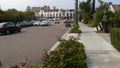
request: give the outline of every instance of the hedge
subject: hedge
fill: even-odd
[[[111,42],[114,47],[119,51],[120,51],[120,28],[112,28],[110,32]]]
[[[47,53],[43,55],[42,61],[43,60],[42,68],[87,68],[86,63],[86,55],[84,49],[84,45],[83,44],[71,39],[70,39],[67,41],[65,40],[61,42],[59,46],[53,51],[51,51],[48,55]]]
[[[80,31],[79,26],[78,24],[74,24],[71,30],[70,29],[70,33],[81,33],[81,29]]]

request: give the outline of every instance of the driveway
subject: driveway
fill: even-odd
[[[65,28],[64,25],[65,24],[60,23],[62,24],[54,24],[51,26],[36,26],[25,28],[24,27],[21,33],[16,33],[8,35],[0,35],[0,60],[3,64],[8,65],[19,64],[20,62],[24,62],[26,59],[27,58],[32,61],[32,63],[36,64],[40,64],[41,63],[41,59],[44,52],[44,49],[48,50],[56,43],[58,36],[62,36],[66,31],[69,28]]]

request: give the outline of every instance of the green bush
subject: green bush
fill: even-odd
[[[67,41],[65,40],[61,42],[59,46],[53,51],[51,51],[48,55],[47,53],[43,55],[43,62],[42,67],[45,68],[87,68],[86,63],[86,54],[85,53],[83,44],[71,39],[70,39]]]
[[[111,30],[110,35],[112,44],[119,52],[120,50],[120,28],[114,28],[112,29]]]
[[[76,24],[75,23],[70,31],[70,33],[81,33],[80,28],[79,30],[79,25]]]

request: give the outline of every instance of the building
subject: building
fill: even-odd
[[[111,3],[109,3],[109,7],[108,10],[113,12],[120,11],[120,5],[114,5]]]
[[[39,16],[40,7],[32,7],[31,10],[32,11],[34,12],[36,17],[40,17]]]
[[[32,11],[35,12],[36,16],[37,17],[51,19],[73,19],[74,17],[74,9],[40,9],[40,7],[38,8],[32,7]],[[37,10],[38,9],[40,10]]]

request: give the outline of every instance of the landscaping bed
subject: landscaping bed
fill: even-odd
[[[70,33],[81,33],[81,29],[80,31],[79,26],[78,24],[74,24],[71,30],[70,29]]]
[[[86,63],[86,55],[84,49],[84,45],[83,44],[78,42],[74,39],[70,38],[72,39],[66,40],[61,40],[61,41],[58,47],[53,51],[52,51],[49,53],[46,52],[43,56],[42,60],[43,60],[42,68],[87,68]]]

